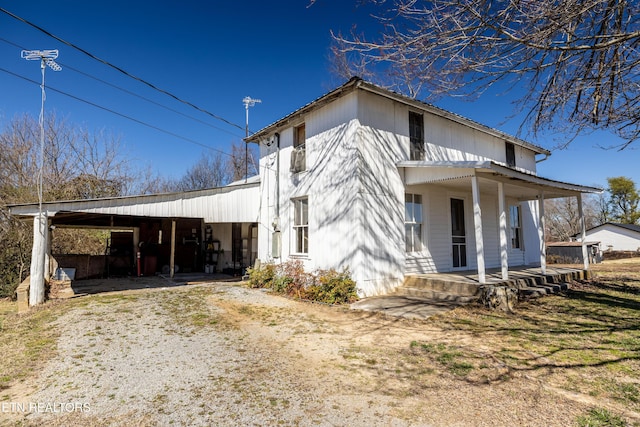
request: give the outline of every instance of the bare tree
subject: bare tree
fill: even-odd
[[[364,1],[379,11],[376,17],[381,27],[372,36],[354,31],[350,35],[334,34],[335,65],[343,76],[359,75],[389,87],[408,92],[413,96],[436,97],[443,94],[476,96],[495,83],[500,82],[524,91],[517,105],[529,113],[523,125],[528,124],[532,133],[551,127],[575,134],[600,129],[613,131],[626,141],[619,149],[624,148],[640,137],[640,2],[624,0],[436,0],[429,1],[407,0],[384,1]]]
[[[119,144],[119,140],[103,132],[93,133],[72,125],[52,114],[45,118],[45,149],[43,175],[45,200],[89,198],[124,195],[137,175]],[[12,119],[0,133],[0,296],[11,296],[16,285],[24,279],[29,265],[32,229],[9,216],[5,206],[12,203],[30,203],[38,200],[37,187],[39,165],[40,133],[38,121],[27,115]],[[93,253],[104,247],[97,234],[89,231],[76,231],[79,235],[71,236],[68,230],[60,230],[57,237],[64,237],[53,243],[56,248],[67,251],[73,248],[76,252]]]
[[[214,154],[210,152],[206,152],[199,160],[196,164],[192,166],[177,184],[177,189],[182,191],[203,189],[223,186],[229,183],[229,172],[221,153]]]
[[[230,155],[227,159],[227,172],[232,182],[233,181],[238,181],[257,174],[257,169],[255,161],[254,148],[251,147],[247,150],[244,142],[234,143],[231,146],[231,151]]]
[[[545,233],[549,241],[568,241],[571,237],[576,235],[581,232],[581,226],[579,218],[579,212],[576,198],[573,197],[545,200]],[[583,198],[583,212],[585,223],[587,229],[594,227],[600,224],[599,215],[599,202],[598,195],[589,195]]]

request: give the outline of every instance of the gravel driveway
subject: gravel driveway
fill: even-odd
[[[435,338],[444,333],[426,322],[387,318],[373,314],[292,301],[260,291],[230,284],[215,283],[177,288],[155,289],[85,297],[53,325],[62,331],[56,356],[32,383],[33,391],[24,397],[27,401],[76,405],[84,410],[32,413],[25,418],[28,425],[208,426],[287,425],[355,426],[506,425],[571,425],[584,406],[548,392],[536,380],[516,389],[508,384],[466,386],[458,380],[433,375],[433,371],[408,350],[411,340]]]

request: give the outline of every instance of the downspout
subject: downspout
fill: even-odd
[[[279,216],[280,212],[280,134],[276,132],[274,136],[276,140],[276,168],[275,191],[275,213],[272,225],[273,229],[271,254],[273,258],[281,259],[281,243],[280,220]]]
[[[274,135],[276,139],[276,171],[275,194],[276,198],[275,203],[275,214],[273,226],[274,226],[274,231],[279,231],[280,223],[279,219],[280,207],[280,198],[279,200],[280,192],[280,134],[276,132]]]

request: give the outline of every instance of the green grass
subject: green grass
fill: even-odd
[[[594,408],[587,413],[586,415],[578,417],[577,421],[578,427],[624,427],[628,424],[619,416],[613,414],[606,409],[600,408]]]

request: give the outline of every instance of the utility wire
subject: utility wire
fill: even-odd
[[[64,66],[65,70],[70,70],[108,86],[118,90],[131,96],[136,97],[159,107],[212,128],[236,137],[242,138],[241,134],[234,133],[199,119],[193,116],[184,113],[167,106],[129,90],[111,83],[75,68],[63,62],[57,61],[60,65]],[[0,41],[22,50],[28,50],[28,49],[18,44],[4,38],[0,36]]]
[[[20,21],[30,26],[60,42],[79,51],[93,59],[104,64],[133,79],[145,85],[178,101],[227,124],[242,130],[246,127],[234,123],[208,111],[167,91],[156,86],[139,77],[138,77],[115,65],[94,55],[86,50],[53,34],[45,29],[25,19],[16,15],[1,7],[0,6],[0,11],[15,19]]]
[[[80,98],[76,96],[49,86],[47,86],[47,90],[55,92],[100,109],[116,115],[142,125],[166,134],[204,148],[212,150],[227,156],[232,157],[232,154],[223,151],[212,147],[194,140],[169,131],[135,118],[108,108],[87,100]],[[36,81],[0,67],[0,71],[1,71],[19,78],[31,83],[39,85]]]

